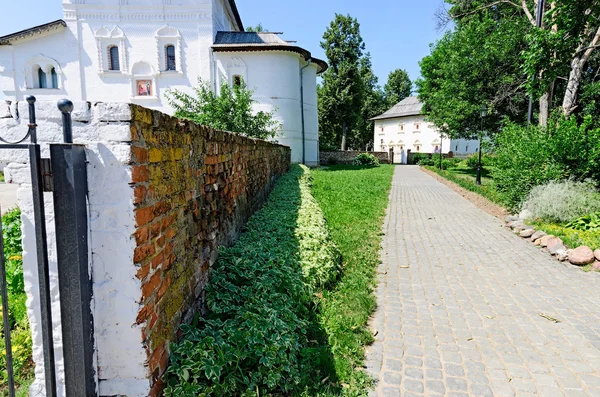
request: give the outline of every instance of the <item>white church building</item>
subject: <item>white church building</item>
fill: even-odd
[[[103,102],[128,102],[172,114],[173,110],[166,100],[166,90],[175,89],[191,93],[199,78],[212,84],[216,91],[223,80],[232,85],[244,82],[254,92],[255,110],[273,111],[282,128],[277,141],[292,148],[292,161],[309,165],[318,165],[317,75],[327,69],[327,63],[312,57],[310,52],[282,39],[278,33],[246,33],[234,0],[63,0],[64,19],[0,37],[0,88],[9,104],[9,111],[15,112],[17,102],[32,94],[40,100],[58,100],[66,97],[74,101]]]
[[[448,155],[451,151],[454,155],[464,156],[479,152],[479,140],[451,139],[442,137],[439,130],[432,124],[427,121],[423,110],[423,106],[415,96],[406,98],[381,115],[374,117],[374,150],[393,154],[394,163],[407,164],[409,153],[423,153],[432,154],[441,152]]]

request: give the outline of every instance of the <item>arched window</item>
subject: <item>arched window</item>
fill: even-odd
[[[51,75],[52,85],[50,88],[58,89],[58,76],[55,68],[52,68],[51,71]]]
[[[239,87],[243,85],[243,79],[241,75],[234,75],[233,78],[233,85],[237,87]]]
[[[47,88],[46,73],[41,69],[43,68],[39,68],[38,71],[38,84],[39,88]]]
[[[176,65],[175,46],[173,45],[167,45],[165,48],[166,71],[176,71]]]
[[[114,71],[120,71],[119,52],[119,50],[117,46],[111,46],[108,48],[109,56],[109,70]]]
[[[418,152],[420,151],[420,146],[416,146],[417,153]]]

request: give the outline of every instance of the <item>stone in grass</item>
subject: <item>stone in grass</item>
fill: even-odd
[[[556,254],[556,258],[561,262],[564,262],[568,260],[570,254],[570,250],[565,249],[563,250],[558,250]]]
[[[520,237],[525,238],[531,238],[531,237],[536,231],[533,229],[527,229],[520,232]]]
[[[548,235],[541,238],[540,246],[543,247],[547,247],[549,241],[557,237],[553,236],[555,235]]]
[[[596,260],[600,262],[600,249],[598,249],[594,251],[594,253]]]
[[[508,223],[507,226],[508,227],[512,229],[517,228],[515,227],[522,226],[523,224],[523,222],[519,220],[515,221],[513,221]]]
[[[520,220],[518,215],[510,215],[505,217],[505,222],[508,223]]]
[[[566,254],[567,248],[564,244],[560,243],[558,243],[549,248],[549,253],[552,255],[557,255],[559,252],[564,251]]]
[[[575,249],[570,253],[569,258],[569,262],[574,265],[583,266],[593,263],[595,261],[594,252],[588,246],[582,246]]]
[[[544,233],[546,232],[540,231],[536,231],[531,237],[531,241],[535,242],[536,240],[540,239],[548,234]]]
[[[593,268],[598,271],[600,271],[600,261],[596,261],[593,265]]]

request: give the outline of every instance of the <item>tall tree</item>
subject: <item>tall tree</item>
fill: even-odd
[[[412,87],[412,82],[406,70],[400,69],[396,69],[389,74],[387,82],[384,87],[385,100],[388,106],[391,107],[411,95]]]
[[[246,29],[247,32],[258,32],[256,33],[264,32],[265,30],[261,22],[258,25],[254,26],[248,26]]]
[[[325,51],[329,64],[329,68],[323,75],[322,85],[319,89],[319,114],[321,138],[325,145],[338,145],[342,150],[346,150],[348,133],[356,129],[363,105],[364,85],[361,76],[361,60],[365,46],[360,33],[360,26],[357,20],[349,15],[336,14],[323,36],[321,46]]]
[[[387,108],[383,92],[381,88],[378,84],[378,79],[372,70],[371,53],[367,53],[360,59],[360,74],[363,87],[363,100],[360,115],[357,120],[356,126],[348,140],[349,147],[364,150],[368,148],[373,148],[373,140],[374,122],[369,120],[384,112]]]

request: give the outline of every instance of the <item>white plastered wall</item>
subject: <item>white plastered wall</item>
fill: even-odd
[[[146,354],[142,341],[141,328],[135,324],[139,308],[141,282],[137,278],[133,258],[135,242],[131,237],[134,231],[133,192],[130,186],[131,175],[128,164],[130,160],[130,110],[127,104],[99,104],[92,107],[85,102],[76,102],[73,114],[73,135],[75,143],[85,144],[88,163],[88,199],[90,263],[93,291],[92,309],[94,317],[96,353],[96,364],[100,396],[146,397],[150,387],[146,365]],[[1,150],[0,161],[9,163],[6,170],[7,182],[21,185],[18,194],[18,204],[22,211],[23,229],[24,273],[28,312],[33,336],[33,357],[36,364],[36,379],[30,390],[32,396],[45,396],[43,358],[37,264],[35,245],[33,208],[27,150]],[[53,225],[54,211],[51,193],[45,193],[47,225],[47,239],[49,250],[52,309],[57,372],[60,395],[64,395],[64,378],[56,252],[56,236]],[[38,137],[42,147],[42,157],[49,157],[48,142],[62,142],[61,116],[54,101],[36,103],[38,126]],[[16,115],[16,107],[21,118],[0,118],[0,130],[4,138],[14,139],[21,136],[27,131],[28,109],[25,101],[13,105],[12,113]]]
[[[249,89],[253,90],[253,98],[256,102],[253,108],[257,111],[275,112],[275,118],[281,125],[281,134],[275,138],[279,143],[292,147],[292,162],[302,163],[302,130],[300,80],[300,68],[307,64],[299,54],[283,51],[264,51],[262,52],[241,52],[231,53],[219,52],[214,54],[217,66],[218,75],[230,82],[233,75],[241,73]],[[305,161],[307,165],[318,165],[318,120],[316,83],[317,65],[311,64],[303,71],[304,89],[305,139]]]

